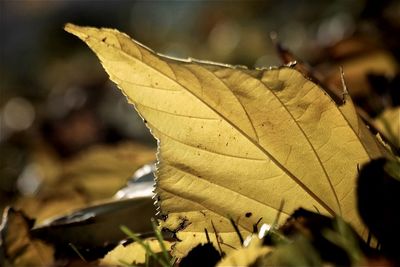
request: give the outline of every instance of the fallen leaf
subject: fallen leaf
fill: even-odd
[[[77,249],[82,250],[82,253],[85,258],[93,257],[95,253],[86,253],[86,251],[93,250],[97,250],[101,251],[110,246],[114,246],[126,237],[120,229],[120,225],[126,225],[135,232],[146,237],[153,235],[153,230],[150,223],[151,218],[155,216],[154,200],[149,196],[146,197],[137,197],[130,199],[108,201],[80,209],[63,216],[51,219],[35,226],[32,230],[32,235],[54,245],[59,249],[64,250],[62,254],[76,254],[71,249],[69,244],[73,244]]]
[[[382,74],[390,77],[394,77],[399,68],[393,56],[385,50],[376,50],[350,57],[346,60],[340,62],[336,65],[330,68],[330,73],[326,74],[327,78],[325,81],[326,83],[340,85],[340,74],[337,70],[342,65],[347,77],[347,81],[353,97],[357,96],[368,95],[371,91],[371,87],[368,81],[367,74],[371,73],[376,74]]]
[[[43,151],[36,153],[31,162],[38,168],[38,175],[42,182],[38,191],[35,195],[20,197],[14,205],[25,212],[28,216],[36,218],[36,222],[39,224],[52,217],[61,215],[86,206],[96,201],[107,199],[111,197],[120,189],[125,185],[130,176],[142,165],[154,161],[155,157],[154,150],[145,146],[131,142],[126,142],[116,145],[100,145],[94,146],[76,155],[75,157],[62,161]]]
[[[32,238],[30,234],[30,230],[34,222],[34,221],[25,216],[23,213],[12,208],[6,208],[4,211],[3,220],[0,229],[0,248],[4,254],[5,259],[6,260],[13,266],[53,266],[54,262],[54,249],[50,246],[39,240]],[[0,265],[7,264],[3,261],[4,259],[0,258]]]
[[[97,55],[109,75],[139,112],[154,135],[159,141],[159,148],[156,192],[162,214],[167,215],[163,227],[176,232],[180,241],[173,252],[180,258],[199,243],[207,241],[203,230],[208,229],[213,244],[219,243],[225,252],[232,247],[240,247],[240,241],[227,216],[233,217],[244,237],[251,232],[255,223],[261,218],[266,223],[273,222],[283,198],[285,202],[280,223],[299,206],[331,215],[340,214],[362,234],[365,229],[356,211],[354,186],[358,166],[381,154],[379,145],[358,118],[351,101],[340,107],[318,86],[290,67],[250,70],[244,68],[194,60],[175,60],[156,53],[116,30],[83,27],[67,24],[65,29],[85,41]]]
[[[229,254],[221,261],[217,265],[217,267],[230,266],[241,266],[246,267],[255,266],[253,265],[257,260],[257,259],[266,255],[272,251],[272,247],[262,246],[262,241],[255,237],[247,247],[244,247],[234,251]]]
[[[100,262],[101,266],[105,265],[106,266],[125,266],[124,262],[125,263],[132,264],[141,264],[145,263],[146,257],[146,251],[141,244],[135,242],[125,246],[121,244],[108,253]],[[149,246],[152,251],[156,254],[158,253],[162,253],[162,249],[158,240],[154,238],[149,238],[142,241]],[[165,248],[169,251],[171,250],[172,242],[164,241]]]
[[[117,190],[124,186],[129,177],[141,166],[155,160],[154,150],[140,144],[129,142],[125,142],[114,146],[100,145],[89,149],[81,153],[72,159],[64,163],[63,167],[63,171],[60,183],[66,186],[78,186],[83,189],[88,196],[90,200],[98,200],[111,197]]]
[[[315,267],[320,266],[324,266],[324,263],[320,257],[317,250],[313,247],[308,239],[301,235],[290,243],[278,245],[272,252],[258,258],[254,266],[272,266],[270,267],[279,266],[291,267],[304,266],[311,266]],[[330,263],[327,263],[329,267]]]
[[[374,120],[375,127],[387,138],[396,146],[400,149],[400,107],[395,107],[397,108],[390,108],[386,109],[383,113]]]
[[[89,204],[88,203],[87,199],[83,193],[76,189],[71,187],[69,188],[47,188],[39,192],[36,196],[32,196],[20,197],[16,202],[14,207],[21,210],[30,217],[34,217],[37,223],[41,223],[46,220],[57,215],[69,212],[76,209],[81,208]]]

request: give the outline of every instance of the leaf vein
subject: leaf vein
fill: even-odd
[[[202,68],[219,80],[225,87],[234,97],[238,102],[242,108],[251,126],[255,136],[256,136],[256,141],[259,142],[259,137],[257,132],[254,126],[254,124],[248,112],[243,104],[237,95],[233,92],[232,91],[225,81],[219,77],[212,71],[211,71],[206,68]],[[192,74],[196,75],[195,73]],[[201,84],[200,86],[202,86]]]
[[[311,148],[321,167],[333,193],[339,209],[339,211],[341,211],[341,207],[336,191],[333,186],[332,182],[329,176],[325,167],[321,161],[321,160],[315,148],[299,123],[287,107],[277,95],[274,91],[273,89],[269,88],[266,84],[261,81],[260,81],[265,87],[269,89],[269,90],[279,102],[290,116],[305,138],[307,142]],[[288,79],[289,80],[293,77],[293,73],[291,73]],[[301,87],[303,90],[305,83],[303,83]]]
[[[257,161],[263,161],[267,162],[270,160],[264,159],[253,158],[247,157],[242,157],[235,155],[224,154],[220,152],[209,150],[202,147],[195,146],[195,145],[183,142],[180,140],[169,135],[161,131],[153,125],[149,123],[148,124],[162,135],[170,139],[187,146],[190,147],[207,152],[218,155],[228,157],[240,159],[244,160]]]
[[[202,177],[197,176],[179,167],[168,162],[165,162],[165,164],[169,166],[178,171],[190,176],[195,177],[198,179],[202,180],[204,182],[219,188],[223,188],[227,190],[237,194],[250,200],[260,204],[264,206],[267,206],[277,211],[281,210],[280,209],[280,207],[275,207],[267,203],[265,203],[254,198],[249,196],[244,195],[232,189],[208,180]],[[282,210],[282,213],[289,216],[290,214]],[[205,206],[203,205],[199,203],[200,205]],[[199,202],[194,201],[197,203]]]
[[[220,120],[216,118],[201,117],[193,116],[188,115],[170,112],[152,107],[142,104],[138,102],[134,102],[129,96],[128,98],[129,100],[136,105],[139,106],[156,111],[163,113],[165,113],[173,116],[189,118],[190,119],[210,120]]]

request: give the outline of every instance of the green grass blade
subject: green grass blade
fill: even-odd
[[[171,263],[171,259],[169,254],[165,246],[164,241],[164,240],[160,231],[157,226],[156,222],[154,218],[151,219],[151,220],[154,232],[159,243],[162,251],[162,254],[166,262]]]
[[[120,227],[121,231],[123,231],[127,236],[131,238],[136,242],[137,242],[145,249],[146,253],[147,253],[151,256],[157,261],[159,262],[161,266],[166,267],[170,267],[172,266],[168,263],[170,262],[166,262],[156,254],[152,251],[149,245],[145,243],[133,232],[127,227],[123,225],[121,226]]]

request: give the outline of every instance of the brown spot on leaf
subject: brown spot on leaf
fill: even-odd
[[[245,215],[245,217],[249,218],[250,216],[251,218],[252,214],[251,212],[247,212]]]

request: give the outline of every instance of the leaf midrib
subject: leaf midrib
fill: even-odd
[[[317,159],[319,164],[321,167],[334,195],[336,201],[339,209],[340,214],[341,212],[341,207],[340,202],[335,189],[328,174],[326,169],[316,151],[314,146],[311,142],[298,122],[294,117],[287,107],[276,94],[275,92],[264,83],[260,80],[260,84],[261,82],[265,87],[269,89],[269,90],[275,97],[284,108],[290,116],[294,122],[305,138],[307,142],[311,148],[314,154]],[[290,78],[293,75],[291,74]]]
[[[246,195],[241,194],[241,193],[234,190],[221,185],[217,184],[202,177],[197,176],[178,167],[166,161],[165,160],[164,164],[180,172],[188,175],[197,177],[197,178],[202,180],[203,182],[211,184],[217,187],[221,187],[227,190],[241,195],[245,198],[270,208],[281,212],[287,216],[289,218],[290,214],[282,210],[279,210],[279,208],[274,207],[266,203],[264,203],[256,199]],[[208,207],[204,206],[204,205],[193,200],[189,199],[186,197],[181,196],[178,194],[168,190],[165,190],[165,188],[161,189],[164,190],[172,194],[175,194],[182,198],[198,204],[199,205],[200,205],[206,209],[211,211],[223,217],[227,217],[215,210],[213,210]],[[247,229],[245,230],[251,231],[251,229]],[[242,224],[241,227],[245,228]]]
[[[120,49],[119,49],[124,55],[138,62],[147,68],[149,68],[163,76],[173,82],[177,84],[184,90],[208,107],[241,134],[271,160],[278,167],[285,173],[294,181],[304,190],[317,202],[323,207],[332,215],[336,214],[333,210],[303,183],[292,173],[286,168],[274,157],[265,149],[257,143],[227,118],[222,114],[215,109],[206,102],[191,91],[176,80],[173,80],[172,78],[142,61]],[[199,80],[197,76],[188,68],[184,68],[187,70],[196,78],[201,87],[203,87]],[[98,42],[103,43],[105,42],[92,36],[88,36],[88,39],[93,39]],[[175,72],[168,62],[164,61],[174,74],[176,76]],[[162,57],[151,50],[147,50],[152,54],[157,57]],[[140,45],[139,51],[143,57],[142,51],[140,50],[144,48]],[[139,45],[135,40],[129,39],[134,42],[135,45]],[[114,45],[108,46],[117,49]]]
[[[271,88],[260,79],[256,79],[247,73],[241,72],[243,76],[249,79],[255,79],[259,84],[259,85],[264,87],[268,89],[274,97],[280,104],[285,110],[302,134],[306,140],[310,148],[312,149],[313,153],[317,159],[320,166],[321,167],[325,177],[327,180],[334,196],[340,213],[341,215],[341,207],[339,199],[331,181],[331,177],[328,175],[327,171],[313,145],[305,133],[303,129],[295,118],[291,112],[278,96]],[[245,107],[241,104],[249,120],[252,125],[256,135],[257,133],[252,122],[248,113]],[[230,90],[228,85],[222,80],[221,80],[224,84],[226,88],[232,92],[232,93],[238,100],[241,103],[238,97]],[[217,78],[220,79],[213,71],[208,71],[212,74]],[[290,78],[294,75],[292,73],[289,78]]]

